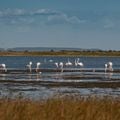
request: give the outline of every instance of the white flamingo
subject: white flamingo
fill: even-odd
[[[29,69],[31,73],[32,71],[32,62],[30,61],[28,65],[26,65]]]
[[[58,69],[59,65],[56,61],[55,63],[55,64]]]
[[[68,62],[64,65],[68,66],[72,66],[72,64],[69,60],[69,59],[68,57]]]
[[[75,58],[75,66],[77,66],[77,60]]]
[[[78,62],[77,65],[81,67],[85,66],[84,65],[82,62]]]
[[[105,73],[106,73],[108,65],[106,63],[105,66]]]
[[[81,62],[79,62],[79,58],[76,60],[75,58],[75,66],[78,66],[83,67],[85,65]]]
[[[112,68],[113,64],[112,62],[109,62],[105,64],[105,73],[108,69],[111,73],[113,70],[113,66]]]
[[[41,64],[42,63],[38,62],[37,62],[36,66],[37,64],[36,68],[36,72],[38,72],[39,68],[39,67]]]
[[[0,68],[4,71],[7,72],[7,69],[5,64],[3,63],[4,64],[0,64]]]
[[[64,66],[63,62],[60,62],[59,64],[61,71],[62,73],[63,71],[63,66]]]
[[[113,71],[113,66],[112,68],[113,64],[112,62],[108,62],[108,67],[109,71],[113,72],[111,71]]]

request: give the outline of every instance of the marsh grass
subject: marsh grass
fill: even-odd
[[[94,56],[92,57],[96,56],[94,57],[99,56],[118,56],[119,58],[120,54],[120,51],[66,51],[62,50],[64,51],[0,51],[0,56]]]
[[[0,99],[0,120],[120,120],[120,102],[119,98],[108,98],[110,97],[99,98],[95,97],[79,98],[73,96],[71,97],[66,97],[60,98],[60,97],[44,100],[37,101],[20,98],[12,99],[4,99],[6,98]]]

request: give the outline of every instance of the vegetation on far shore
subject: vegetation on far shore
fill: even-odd
[[[120,99],[118,98],[111,98],[107,97],[101,98],[94,97],[82,98],[83,97],[78,98],[74,96],[69,97],[67,96],[68,97],[59,98],[59,97],[46,100],[39,100],[37,101],[20,98],[12,99],[1,98],[0,101],[0,120],[119,120],[120,118]]]
[[[53,50],[49,51],[29,51],[25,50],[27,51],[0,51],[0,56],[116,56],[120,57],[120,51],[111,51],[113,50],[105,51],[100,50],[96,51],[66,51],[68,50],[56,51]]]

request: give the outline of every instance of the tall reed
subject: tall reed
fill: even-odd
[[[90,97],[86,98],[66,97],[61,98],[57,97],[59,98],[54,98],[42,101],[34,101],[26,99],[17,99],[19,98],[13,99],[0,99],[0,120],[120,120],[120,102],[119,98],[114,98],[104,97],[105,98]]]

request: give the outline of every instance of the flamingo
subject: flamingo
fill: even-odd
[[[72,64],[69,60],[69,57],[68,60],[68,62],[64,65],[69,66],[73,65]]]
[[[113,64],[112,62],[109,62],[105,64],[105,73],[108,69],[111,73],[113,70],[113,66],[112,68]]]
[[[79,65],[81,67],[85,66],[84,65],[82,62],[78,62],[77,65]]]
[[[30,61],[28,65],[26,65],[29,69],[31,73],[32,71],[32,62]]]
[[[113,67],[112,69],[113,63],[112,62],[108,62],[108,67],[109,71],[113,71]]]
[[[85,65],[81,62],[79,62],[79,58],[76,60],[75,58],[75,66],[78,66],[83,67]]]
[[[63,66],[64,66],[63,62],[60,62],[59,65],[61,69],[61,72],[63,72]]]
[[[58,69],[59,65],[56,61],[55,63],[55,64]]]
[[[37,64],[36,68],[36,72],[38,72],[39,67],[41,63],[39,62],[37,62],[36,66]]]
[[[75,58],[75,66],[77,66],[77,60]]]
[[[5,64],[3,63],[4,64],[0,64],[0,68],[4,71],[7,72],[7,69]]]
[[[105,73],[106,73],[108,65],[106,63],[105,66]]]

